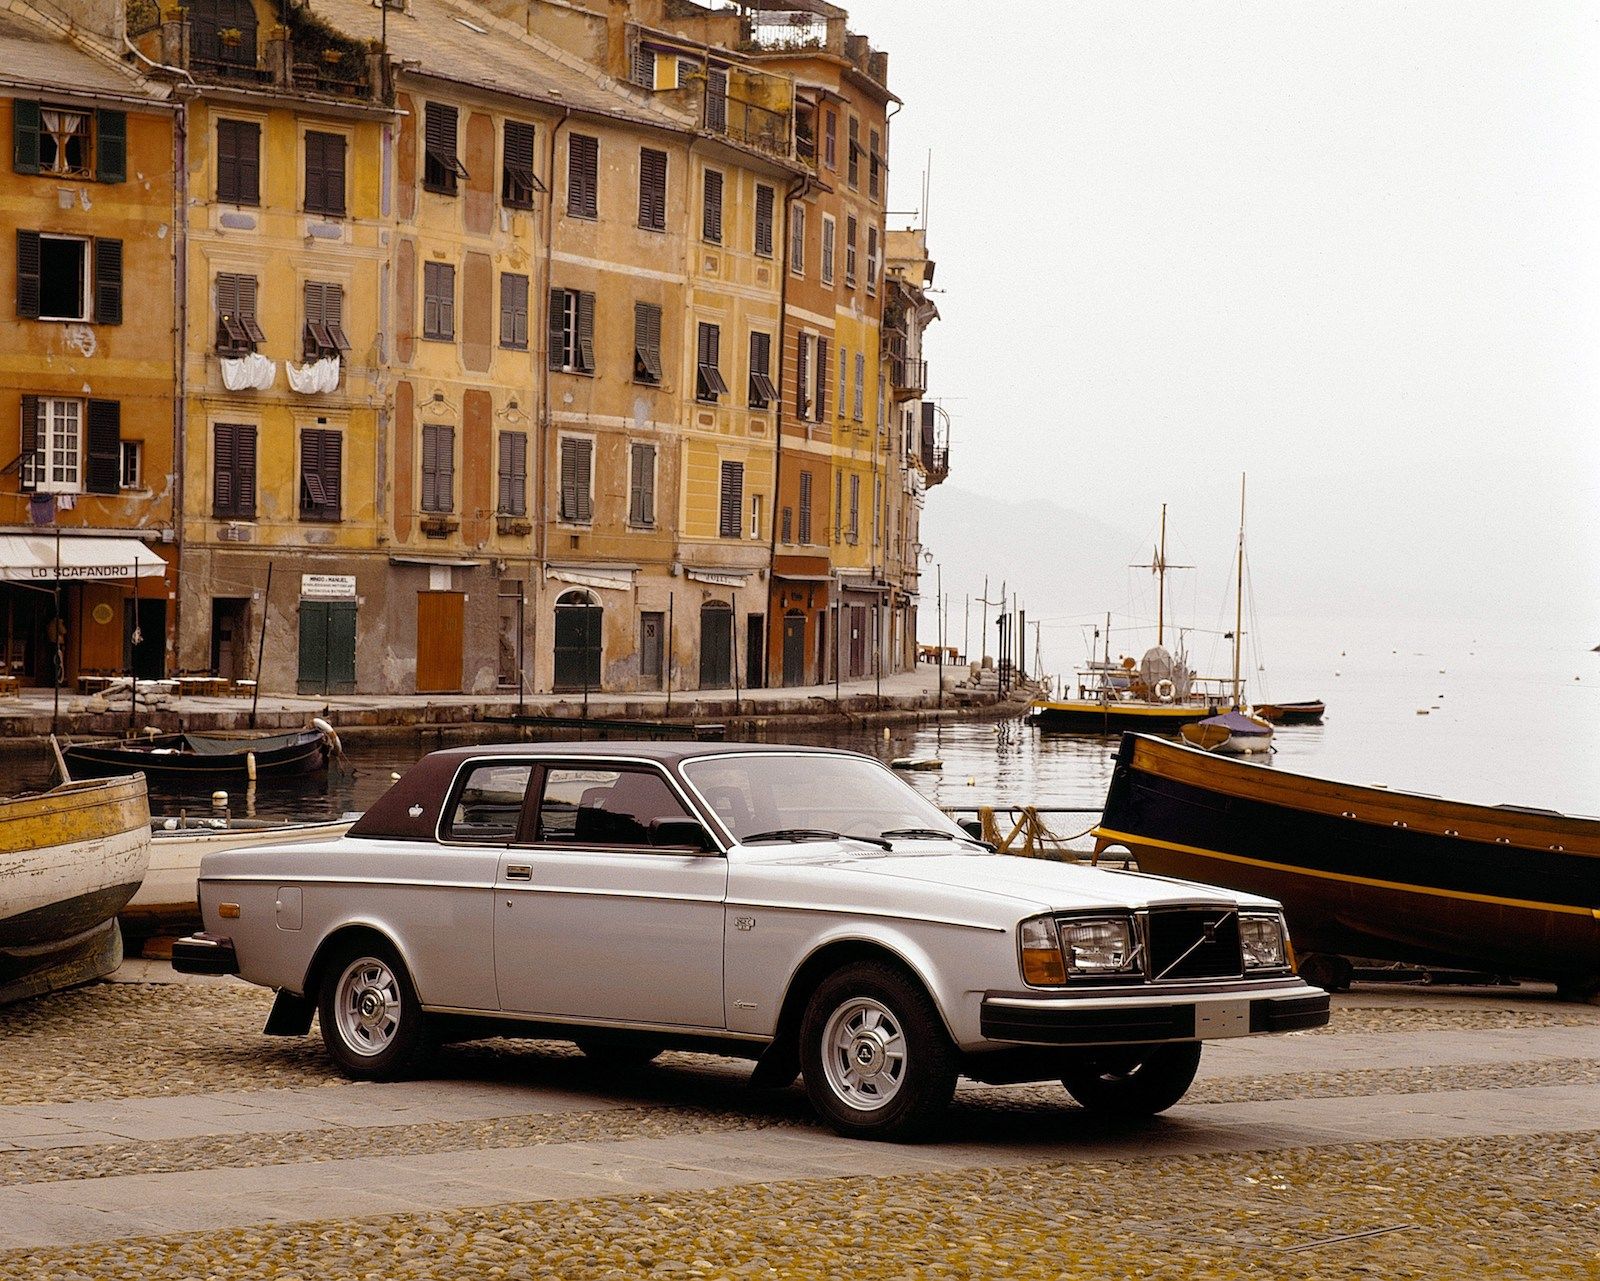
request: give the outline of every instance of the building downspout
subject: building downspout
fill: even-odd
[[[572,108],[563,109],[562,117],[550,131],[547,198],[545,214],[545,245],[540,293],[543,303],[541,310],[545,323],[542,329],[545,361],[533,371],[541,381],[541,394],[539,398],[537,464],[537,544],[535,549],[537,572],[534,587],[536,607],[533,612],[533,652],[537,654],[540,611],[537,605],[548,570],[548,447],[552,409],[549,373],[549,314],[553,261],[553,230],[555,214],[555,171],[558,135],[570,120]]]
[[[172,234],[172,250],[174,257],[174,348],[172,494],[174,538],[173,583],[171,625],[177,669],[182,667],[182,614],[184,594],[179,588],[185,545],[186,357],[187,347],[187,226],[187,101],[182,101],[174,114],[173,129],[174,193],[174,220]]]
[[[783,432],[786,408],[784,370],[787,330],[787,290],[792,242],[789,211],[794,202],[804,198],[813,184],[809,172],[792,183],[785,192],[783,248],[779,257],[780,277],[780,309],[777,338],[776,388],[777,398],[775,422],[774,503],[770,518],[766,635],[762,666],[765,687],[772,688],[772,641],[774,618],[774,569],[778,528],[782,508]]]

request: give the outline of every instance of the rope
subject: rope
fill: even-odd
[[[1094,824],[1075,834],[1063,835],[1053,832],[1032,805],[1006,811],[1006,816],[1017,815],[1008,832],[1002,833],[1002,821],[996,818],[995,807],[985,806],[978,809],[983,840],[992,845],[1000,852],[1065,861],[1078,861],[1079,852],[1068,848],[1071,841],[1080,840],[1093,832]]]

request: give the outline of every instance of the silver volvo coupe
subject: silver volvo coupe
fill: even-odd
[[[925,1133],[948,1105],[958,1074],[995,1084],[1058,1079],[1082,1106],[1123,1115],[1155,1114],[1178,1102],[1196,1075],[1203,1040],[1323,1026],[1329,997],[1296,977],[1278,904],[1194,883],[996,854],[875,760],[843,751],[792,747],[604,742],[483,747],[438,751],[415,765],[340,840],[209,854],[198,888],[205,930],[175,945],[179,971],[234,974],[277,991],[266,1034],[306,1035],[316,1014],[328,1052],[348,1076],[373,1080],[400,1077],[437,1041],[505,1034],[570,1039],[605,1066],[641,1065],[669,1047],[754,1058],[754,1084],[785,1087],[799,1074],[818,1113],[843,1135],[903,1139]]]

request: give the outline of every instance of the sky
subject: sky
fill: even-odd
[[[1118,575],[1151,545],[1162,502],[1169,505],[1169,559],[1192,563],[1208,618],[1230,590],[1241,474],[1248,474],[1247,540],[1255,605],[1265,618],[1352,621],[1410,631],[1503,629],[1600,644],[1600,9],[1579,3],[1251,2],[973,4],[942,0],[853,0],[850,25],[890,53],[890,85],[907,104],[891,123],[891,209],[926,217],[942,319],[929,337],[930,391],[952,418],[951,480],[929,496],[923,539],[943,563],[946,592],[981,592],[981,572],[1002,576],[1016,539],[1058,543],[1057,563],[1069,567],[1080,544],[1105,558],[1107,541],[1078,533],[1110,527]],[[1087,616],[1117,605],[1090,574],[1022,583],[1037,618]],[[1032,504],[1026,528],[997,520],[987,539],[952,514],[976,504]]]

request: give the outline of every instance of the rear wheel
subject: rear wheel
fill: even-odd
[[[921,1137],[943,1113],[952,1097],[957,1074],[956,1056],[934,1004],[922,987],[902,971],[885,963],[863,962],[846,966],[823,981],[807,1005],[800,1031],[802,1070],[807,1093],[817,1111],[837,1132],[848,1137],[906,1140]]]
[[[427,1047],[426,1021],[407,971],[392,946],[380,940],[360,940],[342,948],[328,961],[319,993],[319,1020],[321,1033],[328,1052],[345,1075],[362,1080],[394,1080],[406,1074]]]
[[[1199,1041],[1101,1052],[1087,1056],[1064,1074],[1061,1081],[1069,1093],[1084,1108],[1105,1115],[1130,1118],[1155,1115],[1175,1105],[1188,1090],[1197,1073],[1202,1047]]]

